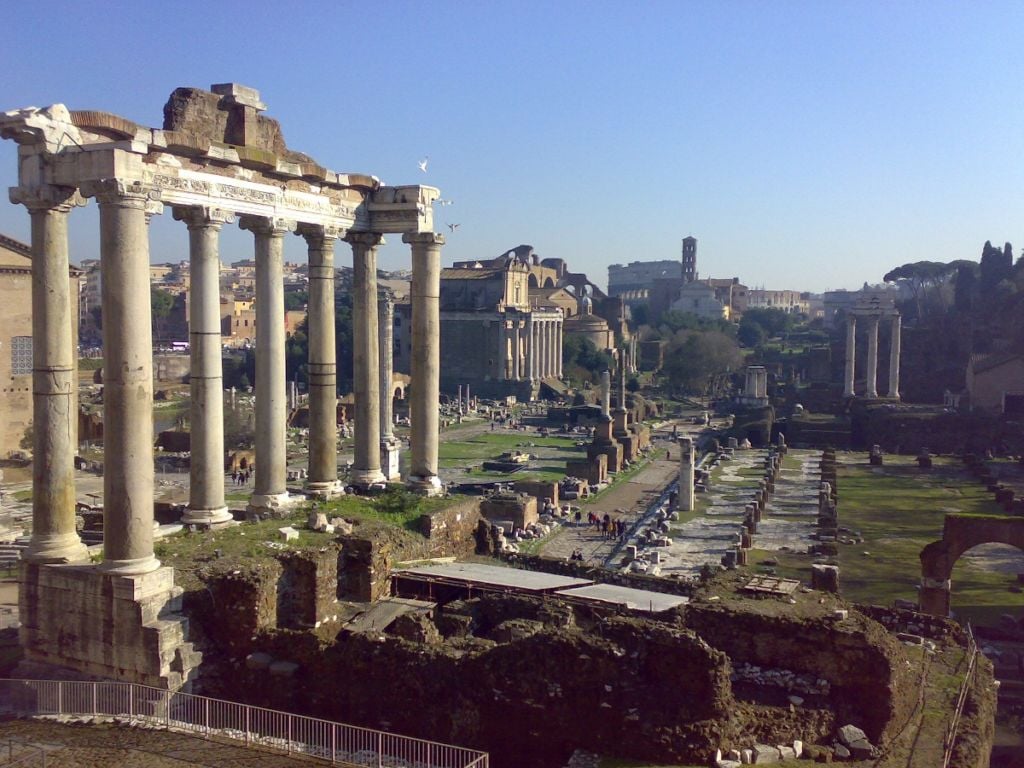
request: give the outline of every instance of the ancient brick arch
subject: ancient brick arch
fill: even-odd
[[[922,612],[944,617],[948,615],[950,608],[951,576],[953,568],[963,553],[978,545],[988,543],[1001,543],[1016,547],[1024,552],[1024,518],[947,515],[944,522],[943,538],[926,546],[920,554],[922,573],[919,595],[919,606]]]

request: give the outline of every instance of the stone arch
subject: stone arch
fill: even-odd
[[[554,288],[555,284],[554,280],[550,277],[545,279],[543,286],[545,288]]]
[[[1024,518],[992,516],[988,517],[976,516],[946,515],[942,539],[931,543],[924,547],[920,554],[922,573],[919,595],[919,607],[922,612],[943,617],[948,616],[950,608],[951,578],[953,568],[960,556],[977,545],[988,543],[997,543],[1009,545],[1024,551]]]
[[[536,288],[540,287],[539,285],[538,278],[531,272],[528,277],[528,288]]]

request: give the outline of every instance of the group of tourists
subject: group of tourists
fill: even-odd
[[[234,486],[247,485],[253,473],[252,467],[242,470],[236,469],[232,471],[231,475]]]
[[[587,527],[593,526],[597,532],[601,532],[603,539],[614,539],[624,542],[626,534],[626,523],[621,519],[612,519],[609,513],[605,513],[603,517],[593,512],[587,512]],[[576,526],[580,526],[581,522],[581,514],[578,510],[575,514],[575,520]]]

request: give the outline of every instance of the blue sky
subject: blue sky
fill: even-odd
[[[1017,2],[446,2],[211,2],[16,3],[5,7],[0,28],[1,110],[62,102],[73,108],[104,109],[159,128],[164,102],[175,87],[234,81],[258,88],[290,145],[334,170],[373,173],[387,182],[437,185],[455,204],[437,210],[437,228],[448,236],[444,260],[491,257],[524,242],[543,256],[558,256],[604,285],[609,263],[679,257],[681,237],[697,236],[700,276],[740,277],[747,285],[812,290],[858,286],[907,261],[978,258],[985,239],[1024,246],[1022,169],[1024,4]],[[187,231],[167,213],[152,225],[152,259],[163,262],[187,257]],[[72,216],[73,258],[98,256],[97,216],[92,206]],[[0,231],[27,241],[30,227],[25,209],[0,203]],[[228,261],[251,256],[251,235],[226,227],[221,256]],[[0,141],[0,186],[16,185],[16,145]],[[408,265],[407,249],[393,236],[380,257],[385,269]],[[305,259],[298,236],[286,246],[288,259]],[[427,174],[416,167],[423,156],[430,156]],[[351,263],[344,244],[336,261]]]

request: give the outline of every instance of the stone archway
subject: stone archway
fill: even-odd
[[[946,515],[944,523],[943,538],[924,547],[920,554],[922,573],[919,595],[919,607],[922,612],[943,617],[948,616],[950,608],[951,578],[953,568],[960,556],[977,545],[988,543],[998,543],[1010,545],[1024,551],[1024,518],[991,516],[987,517],[978,516]]]

